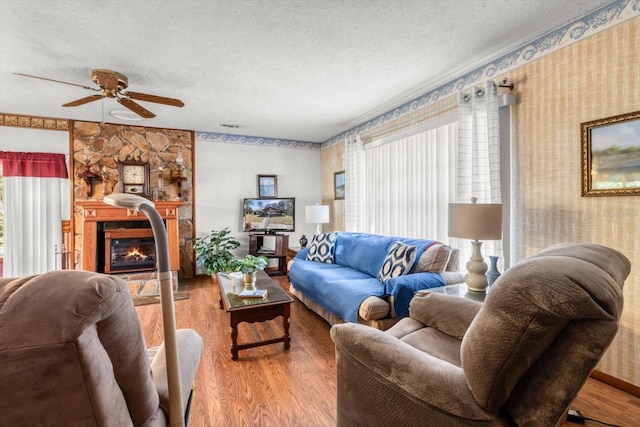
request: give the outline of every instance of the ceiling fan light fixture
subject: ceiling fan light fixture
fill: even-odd
[[[63,104],[64,107],[74,107],[86,104],[100,99],[109,98],[116,99],[117,102],[138,116],[132,116],[129,112],[125,118],[121,112],[117,115],[110,113],[113,116],[121,119],[134,121],[155,118],[155,114],[133,100],[149,102],[177,107],[183,107],[184,103],[178,99],[130,91],[124,92],[122,91],[128,87],[128,79],[125,75],[112,70],[102,69],[92,69],[92,79],[99,87],[99,89],[67,82],[32,75],[17,73],[18,75],[81,87],[89,90],[102,92],[101,95],[96,94],[82,98]]]
[[[130,121],[140,121],[144,118],[135,113],[131,111],[125,110],[112,110],[109,114],[114,117],[120,119]]]

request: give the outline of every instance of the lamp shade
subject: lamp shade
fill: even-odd
[[[471,203],[467,204],[457,203],[453,203],[449,205],[449,216],[448,235],[452,237],[476,240],[498,240],[502,238],[502,204],[483,204]]]
[[[317,205],[307,206],[305,208],[305,222],[315,224],[320,224],[329,223],[329,205]]]

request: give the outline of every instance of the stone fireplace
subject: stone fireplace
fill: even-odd
[[[185,279],[194,277],[194,259],[192,243],[194,235],[193,222],[193,131],[76,121],[70,123],[72,157],[70,161],[74,187],[72,194],[74,213],[71,223],[70,251],[73,255],[73,268],[96,271],[106,264],[104,242],[104,222],[111,221],[121,222],[124,228],[129,228],[129,221],[146,221],[146,216],[124,209],[110,208],[101,201],[106,195],[119,191],[119,164],[127,159],[134,159],[148,164],[150,169],[149,194],[165,222],[169,237],[171,269]],[[91,172],[93,178],[87,178],[87,171]],[[117,219],[109,218],[113,214]],[[179,165],[178,156],[182,159]]]

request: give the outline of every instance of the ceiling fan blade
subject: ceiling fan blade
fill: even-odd
[[[103,95],[99,95],[95,94],[96,95],[91,95],[71,102],[61,105],[64,107],[73,107],[85,104],[103,98]]]
[[[144,101],[151,102],[173,106],[178,107],[183,107],[184,103],[181,100],[177,99],[147,94],[134,92],[125,92],[124,95],[129,97],[133,99]]]
[[[38,76],[20,73],[12,73],[19,76],[20,76],[38,79],[48,81],[64,84],[75,86],[90,90],[96,91],[100,91],[102,89],[94,88],[78,84],[62,81]]]
[[[131,99],[127,98],[122,98],[118,97],[117,100],[119,103],[140,116],[144,118],[152,118],[156,115],[135,102]]]

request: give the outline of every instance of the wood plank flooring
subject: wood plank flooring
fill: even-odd
[[[193,427],[226,426],[232,427],[249,426],[275,427],[300,426],[336,426],[336,391],[334,346],[329,336],[330,326],[296,299],[291,308],[291,350],[284,351],[282,343],[239,351],[239,360],[231,361],[230,353],[229,317],[218,305],[219,297],[217,286],[209,277],[191,280],[189,299],[175,302],[177,328],[193,328],[203,337],[205,349],[195,382],[189,425]],[[590,418],[626,427],[640,426],[640,399],[590,378],[572,406]],[[160,304],[136,307],[140,317],[148,346],[160,345],[162,338]],[[239,325],[239,342],[280,336],[282,332],[281,317],[273,321]],[[284,290],[289,289],[285,276],[276,278]],[[587,421],[587,426],[600,424]],[[577,424],[564,423],[569,427]]]

